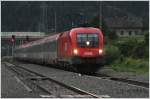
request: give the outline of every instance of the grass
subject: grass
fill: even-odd
[[[138,74],[142,74],[150,72],[149,71],[149,60],[147,59],[134,59],[130,57],[129,58],[125,58],[121,60],[120,59],[116,60],[111,64],[110,65],[112,68],[113,69],[116,71],[123,72],[133,72]]]
[[[145,41],[144,37],[123,37],[125,38],[120,38],[113,40],[107,40],[109,41],[105,44],[104,49],[106,61],[107,64],[105,65],[108,65],[113,69],[116,71],[121,72],[133,72],[137,74],[142,74],[149,73],[149,51],[148,44],[145,43]]]

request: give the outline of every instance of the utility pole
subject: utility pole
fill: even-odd
[[[12,58],[14,54],[14,49],[16,41],[16,39],[15,35],[12,35],[11,41],[12,47],[11,45],[12,49]]]
[[[43,1],[41,7],[40,5],[41,10],[40,21],[39,28],[40,32],[48,32],[47,29],[48,31],[47,22],[47,7],[48,7],[46,3],[44,2],[46,1]]]
[[[55,9],[54,12],[54,16],[55,24],[54,22],[55,28],[55,34],[57,31],[57,15]]]
[[[7,56],[9,56],[9,44],[7,47]]]
[[[102,2],[104,1],[98,1],[99,11],[99,27],[102,28]]]
[[[12,58],[14,55],[14,48],[15,44],[13,42],[12,44]]]

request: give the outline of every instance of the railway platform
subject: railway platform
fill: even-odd
[[[13,72],[6,68],[5,64],[2,63],[1,66],[1,97],[4,98],[24,98],[35,97],[33,98],[39,97],[39,96],[31,92],[31,89],[27,86],[18,78],[17,77]]]

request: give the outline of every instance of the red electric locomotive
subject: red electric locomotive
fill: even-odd
[[[100,29],[89,27],[81,27],[79,28],[74,28],[69,31],[68,31],[61,33],[56,34],[52,36],[49,36],[39,40],[35,41],[22,45],[17,48],[16,48],[14,56],[15,58],[35,62],[50,64],[56,64],[60,66],[65,66],[70,67],[68,66],[74,67],[77,71],[86,72],[94,72],[100,67],[103,62],[103,35]]]

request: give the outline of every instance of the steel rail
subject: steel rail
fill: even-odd
[[[149,88],[149,82],[143,82],[135,80],[123,78],[115,77],[113,77],[109,75],[97,73],[96,73],[91,76],[98,77],[99,77],[103,79],[107,79],[111,80],[125,83],[138,86],[145,88]]]
[[[101,96],[88,92],[76,87],[69,85],[63,83],[58,81],[51,78],[38,73],[30,70],[24,67],[20,66],[16,65],[18,64],[12,64],[15,65],[17,67],[18,67],[25,70],[26,71],[27,71],[41,77],[42,78],[46,78],[46,79],[55,83],[66,88],[75,92],[82,95],[88,95],[93,97],[94,98],[105,98],[105,96],[104,96],[101,97]],[[38,85],[39,88],[48,93],[51,94],[49,91]],[[18,71],[15,70],[16,73],[19,74]],[[34,84],[36,83],[31,82]],[[108,96],[106,96],[106,97],[110,97]]]
[[[37,86],[39,89],[49,94],[52,94],[50,92],[42,87],[36,83],[32,82],[32,79],[36,79],[33,77],[28,78],[26,79],[31,79],[30,83]],[[13,68],[10,66],[5,65],[9,68],[7,69],[9,69],[19,75],[24,78],[23,76],[25,76],[19,72],[14,68]]]

